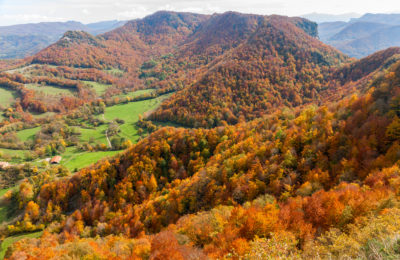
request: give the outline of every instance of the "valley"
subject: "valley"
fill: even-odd
[[[360,59],[351,58],[338,50],[319,41],[317,24],[303,18],[230,12],[209,15],[180,12],[160,11],[97,36],[83,31],[69,31],[57,42],[23,60],[1,63],[0,82],[1,117],[0,128],[0,221],[1,255],[8,259],[58,259],[64,257],[74,259],[334,259],[354,258],[368,259],[376,252],[375,259],[398,258],[400,211],[400,47],[389,48]]]

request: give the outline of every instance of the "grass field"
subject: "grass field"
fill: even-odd
[[[16,97],[16,92],[2,87],[0,87],[0,105],[4,107],[7,107],[11,105],[14,101]]]
[[[116,97],[122,98],[125,97],[135,97],[145,94],[151,93],[155,91],[155,89],[146,89],[144,90],[139,90],[132,92],[126,93],[128,94],[123,94],[115,96]]]
[[[8,248],[9,247],[14,243],[22,239],[27,238],[37,238],[41,236],[43,232],[41,231],[39,232],[31,233],[27,234],[17,235],[9,237],[8,237],[1,243],[0,254],[0,259],[4,259],[5,254]]]
[[[121,151],[116,151],[86,152],[82,152],[78,151],[73,147],[69,147],[63,155],[62,154],[63,158],[61,164],[65,166],[71,171],[75,169],[81,169],[95,163],[101,159],[107,157],[112,156],[120,152]]]
[[[24,142],[28,140],[33,140],[37,132],[38,133],[40,131],[41,127],[37,127],[35,128],[28,129],[22,130],[17,132],[17,135],[20,140]]]
[[[105,118],[107,121],[111,121],[117,118],[124,120],[126,122],[120,126],[120,131],[119,135],[128,139],[135,143],[140,138],[137,134],[138,128],[134,125],[138,120],[140,115],[157,108],[165,98],[169,97],[171,95],[165,95],[154,99],[135,102],[124,104],[116,105],[111,107],[107,107],[105,113]]]
[[[85,83],[89,85],[95,90],[98,95],[102,95],[106,92],[107,88],[108,88],[112,85],[102,84],[97,82],[89,81],[82,81]]]
[[[74,91],[70,89],[57,87],[53,86],[41,86],[34,84],[26,84],[25,87],[29,89],[33,90],[36,92],[41,92],[48,95],[56,95],[54,96],[61,95],[68,95],[70,96],[74,94]]]
[[[0,153],[1,157],[8,156],[13,158],[9,161],[12,163],[20,163],[22,162],[24,157],[25,157],[26,150],[16,150],[0,148]],[[12,157],[18,157],[21,159],[15,159]],[[4,160],[0,158],[0,161]]]
[[[38,113],[31,112],[32,116],[35,118],[43,118],[50,117],[56,114],[55,112]]]
[[[140,136],[137,133],[137,129],[135,125],[139,118],[139,115],[157,108],[165,98],[166,98],[170,95],[166,95],[154,99],[135,102],[107,107],[104,115],[104,119],[109,122],[117,118],[124,120],[126,122],[120,126],[121,131],[119,135],[128,139],[135,143],[136,143]],[[63,155],[63,159],[61,164],[65,165],[69,170],[80,169],[90,165],[105,157],[112,156],[120,152],[121,151],[91,152],[80,152],[75,149],[77,148],[69,147]],[[82,134],[80,139],[83,141],[89,141],[92,136],[94,141],[100,143],[107,144],[105,133],[108,126],[107,125],[103,125],[94,129],[87,129],[79,128]]]
[[[107,107],[103,118],[108,122],[118,118],[124,120],[124,124],[120,125],[120,136],[132,141],[133,143],[137,142],[140,136],[137,133],[138,130],[135,124],[138,120],[140,115],[157,108],[165,98],[170,97],[170,94],[153,99],[134,102]],[[65,152],[61,155],[63,158],[61,164],[66,166],[69,170],[80,169],[90,165],[105,157],[112,156],[120,151],[92,152],[82,152],[76,149],[76,147],[68,147]],[[81,141],[88,142],[92,137],[95,143],[100,143],[107,144],[105,132],[109,124],[105,124],[93,129],[78,128],[82,135],[80,136]],[[4,156],[8,156],[7,160],[16,164],[24,162],[25,154],[30,151],[22,150],[18,150],[4,149],[0,148],[0,154]],[[26,141],[34,138],[35,134],[40,131],[40,127],[22,130],[17,132],[17,135],[21,141]],[[139,96],[141,95],[155,90],[140,90],[129,94]],[[40,165],[40,161],[35,161],[34,164],[37,163]]]
[[[81,141],[88,142],[92,136],[95,142],[98,142],[106,144],[107,143],[105,135],[105,132],[107,128],[107,125],[101,125],[95,129],[91,129],[79,128],[79,130],[81,133]]]

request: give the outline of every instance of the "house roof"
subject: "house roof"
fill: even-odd
[[[50,163],[60,163],[60,162],[62,158],[61,156],[55,156],[51,159]]]

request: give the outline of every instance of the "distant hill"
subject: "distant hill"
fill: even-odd
[[[121,26],[126,23],[122,21],[108,21],[89,24],[85,25],[79,22],[70,21],[68,22],[50,22],[14,25],[10,26],[0,26],[0,59],[5,59],[22,58],[33,55],[42,49],[59,40],[64,33],[71,30],[78,31],[86,31],[95,35],[107,32]]]
[[[86,27],[89,28],[87,31],[95,35],[101,34],[112,30],[119,27],[123,26],[126,22],[127,21],[123,21],[113,20],[111,21],[103,21],[95,23],[86,24]]]
[[[348,13],[336,15],[331,14],[315,13],[311,13],[300,16],[302,17],[318,23],[329,22],[333,22],[340,21],[347,22],[354,18],[357,18],[361,16],[360,14],[354,13]]]
[[[321,23],[319,25],[319,35],[321,40],[326,43],[333,46],[352,57],[361,58],[369,55],[375,52],[391,47],[400,46],[400,37],[398,25],[400,27],[400,14],[366,14],[359,18],[354,18],[347,22],[340,22],[342,21]]]
[[[382,23],[392,25],[400,25],[400,14],[376,14],[368,13],[358,18],[354,18],[349,21],[351,22],[355,22],[360,21],[367,22]]]

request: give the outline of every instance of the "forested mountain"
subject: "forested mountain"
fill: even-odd
[[[271,112],[273,108],[281,105],[296,106],[312,101],[319,100],[321,91],[327,87],[326,78],[330,67],[346,61],[346,57],[332,48],[324,45],[314,38],[316,34],[314,24],[298,19],[289,19],[277,16],[265,18],[263,16],[254,31],[236,47],[225,53],[219,57],[207,67],[207,72],[196,82],[175,95],[151,116],[156,119],[172,121],[191,126],[212,127],[226,124],[234,124],[242,120],[250,120]],[[235,23],[230,23],[234,27]]]
[[[33,55],[53,43],[59,40],[64,33],[70,30],[86,31],[96,35],[112,30],[123,25],[126,22],[120,21],[108,21],[89,24],[85,25],[79,22],[69,21],[71,22],[46,22],[34,24],[24,24],[8,26],[0,26],[0,59],[24,58]]]
[[[73,256],[75,247],[84,245],[89,255],[100,257],[127,257],[177,259],[186,259],[190,254],[194,259],[219,258],[230,255],[253,258],[258,255],[295,258],[322,257],[349,257],[368,256],[373,247],[383,245],[370,243],[369,238],[382,239],[389,245],[396,244],[397,224],[400,218],[397,197],[399,173],[396,163],[400,158],[398,154],[398,112],[400,63],[396,62],[365,84],[363,93],[326,106],[309,106],[302,109],[278,111],[248,123],[215,128],[211,130],[163,128],[111,161],[104,161],[67,179],[54,180],[56,172],[50,171],[20,186],[20,191],[9,195],[7,199],[26,205],[24,220],[19,225],[10,227],[11,231],[27,228],[36,229],[49,224],[49,229],[41,239],[15,243],[8,255],[12,258],[27,256],[36,257],[60,256],[66,253]],[[396,249],[390,249],[385,253],[398,257]],[[135,250],[116,249],[131,245]],[[380,229],[378,225],[383,225],[391,229]],[[105,238],[86,238],[98,235]],[[124,238],[114,236],[123,233]]]
[[[352,59],[318,40],[317,24],[301,18],[244,14],[234,12],[206,15],[162,11],[141,19],[131,21],[112,31],[97,36],[81,31],[69,31],[57,42],[32,57],[19,61],[0,63],[5,69],[0,75],[0,85],[21,96],[5,110],[0,130],[1,144],[29,146],[40,154],[56,154],[79,143],[78,126],[88,136],[105,123],[105,114],[111,107],[117,116],[136,112],[125,106],[137,99],[150,99],[170,92],[159,108],[153,106],[133,124],[151,134],[135,143],[123,142],[125,151],[72,173],[60,164],[39,170],[35,164],[16,169],[10,181],[20,180],[16,188],[5,191],[0,206],[5,205],[6,222],[0,227],[0,235],[7,239],[32,231],[37,238],[24,239],[13,244],[5,255],[7,259],[49,259],[53,258],[124,259],[334,259],[352,258],[369,259],[399,259],[400,187],[399,151],[400,132],[400,48],[388,48],[360,60]],[[55,97],[49,103],[40,93],[30,88],[33,83],[39,89],[50,85],[73,90],[76,95]],[[17,143],[13,129],[25,127],[28,123],[35,126],[44,121],[45,125],[29,142]],[[112,131],[117,137],[125,121],[116,117],[104,130],[107,138]],[[100,96],[85,81],[110,85]],[[79,146],[87,151],[108,148],[90,141]],[[33,119],[31,114],[46,111],[57,113],[49,119]],[[154,92],[140,96],[122,96],[137,89]],[[337,39],[349,37],[349,32],[337,33]],[[337,31],[341,24],[330,28]]]
[[[268,16],[248,15],[230,12],[209,17],[190,14],[182,14],[161,12],[141,20],[133,21],[116,30],[97,37],[79,33],[68,33],[58,42],[35,56],[33,62],[72,66],[100,68],[110,66],[117,66],[132,73],[139,73],[139,66],[150,56],[159,57],[171,53],[171,55],[156,61],[153,68],[141,67],[141,79],[157,78],[156,82],[151,83],[156,87],[192,84],[178,93],[157,112],[152,116],[158,120],[166,120],[192,126],[212,127],[226,123],[234,124],[242,120],[253,119],[280,105],[296,106],[319,99],[319,93],[327,82],[324,81],[331,67],[347,61],[346,57],[332,48],[320,43],[317,39],[317,28],[316,24],[300,18],[289,18],[277,16]],[[169,75],[164,75],[166,66],[170,68]],[[86,56],[78,55],[83,52],[90,54]]]
[[[400,14],[366,14],[359,18],[354,18],[347,22],[327,22],[319,24],[319,31],[320,39],[324,42],[335,47],[341,51],[353,57],[361,58],[369,55],[375,52],[391,47],[400,46],[399,32],[400,20]]]

